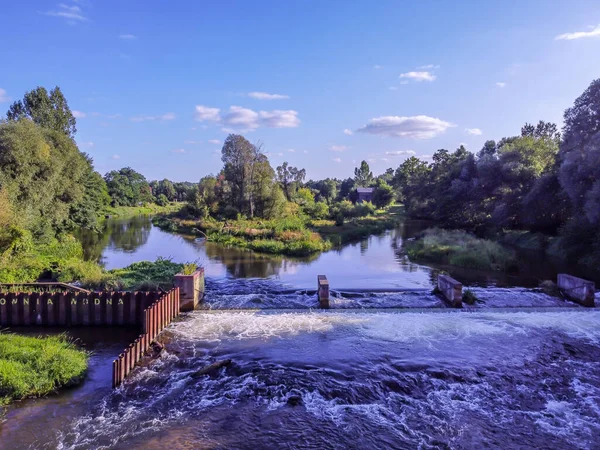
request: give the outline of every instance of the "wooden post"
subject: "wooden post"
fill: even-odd
[[[318,281],[317,294],[319,302],[321,308],[330,308],[329,301],[330,296],[329,289],[329,283],[325,275],[318,275]]]

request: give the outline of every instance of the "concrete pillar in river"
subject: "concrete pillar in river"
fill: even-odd
[[[462,284],[456,280],[447,275],[438,275],[438,289],[444,298],[449,301],[452,306],[458,308],[462,307]]]
[[[193,310],[197,307],[204,296],[205,285],[204,280],[204,268],[198,268],[193,274],[187,275],[180,273],[175,275],[174,285],[180,289],[180,303],[179,305],[180,311],[189,311]]]
[[[594,306],[595,288],[594,282],[583,279],[566,274],[558,274],[557,285],[563,294],[570,299],[584,306],[592,307]]]
[[[329,308],[329,283],[325,275],[318,275],[318,281],[317,294],[319,302],[321,308]]]

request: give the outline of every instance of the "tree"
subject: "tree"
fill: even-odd
[[[598,202],[598,192],[600,192],[600,175],[598,171],[600,164],[600,78],[593,81],[583,94],[575,100],[574,106],[566,110],[564,116],[563,141],[560,147],[559,158],[560,162],[559,177],[560,183],[570,199],[574,211],[584,212],[592,224],[599,223],[595,209]]]
[[[154,197],[158,198],[161,194],[165,196],[168,201],[175,201],[177,193],[173,184],[170,180],[164,179],[160,181],[154,181],[150,183],[151,190]]]
[[[108,193],[108,189],[105,181],[99,173],[93,170],[92,161],[88,157],[88,166],[83,180],[84,190],[83,198],[78,202],[72,205],[69,214],[73,227],[80,227],[85,229],[98,230],[98,215],[102,213],[109,205],[111,199]]]
[[[379,179],[374,189],[372,198],[372,202],[375,206],[379,208],[383,208],[389,206],[394,200],[394,193],[393,188],[389,185],[383,180]]]
[[[526,123],[521,129],[521,137],[531,137],[539,139],[544,138],[556,141],[558,143],[560,143],[561,135],[556,124],[549,122],[545,122],[540,120],[536,126],[531,125],[533,124]]]
[[[269,163],[268,159],[262,151],[262,146],[252,144],[241,135],[230,134],[226,139],[222,149],[223,175],[230,194],[230,204],[234,206],[238,212],[254,217],[257,205],[259,206],[258,215],[264,214],[268,207],[267,202],[274,197],[273,185],[275,174]]]
[[[344,180],[340,183],[340,184],[338,196],[338,200],[341,201],[349,198],[351,191],[352,193],[355,189],[355,182],[354,178],[348,178]]]
[[[372,183],[373,179],[373,175],[367,162],[363,160],[361,163],[360,168],[354,168],[355,182],[357,187],[368,187]]]
[[[7,115],[8,121],[16,121],[22,119],[27,118],[42,127],[60,132],[73,139],[77,131],[76,120],[71,111],[66,100],[58,86],[57,86],[48,93],[46,89],[42,87],[38,87],[30,92],[25,93],[23,100],[15,101],[9,108]]]
[[[305,169],[299,169],[295,167],[289,166],[287,162],[286,162],[276,168],[277,174],[277,179],[288,201],[290,201],[298,187],[304,181],[306,174]]]
[[[106,182],[111,200],[112,206],[136,206],[140,203],[147,202],[151,202],[153,198],[151,192],[150,186],[143,175],[129,167],[125,167],[117,171],[112,171],[106,174],[104,178]]]
[[[17,225],[32,232],[37,237],[54,235],[69,226],[69,214],[72,206],[82,201],[84,197],[86,180],[90,170],[89,160],[80,152],[72,139],[57,131],[42,128],[29,120],[18,120],[0,124],[0,187],[6,194],[17,215]]]

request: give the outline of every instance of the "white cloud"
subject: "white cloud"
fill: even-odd
[[[351,135],[353,134],[352,130],[348,129],[344,129],[343,133],[347,135]]]
[[[306,150],[303,151],[304,154],[308,154],[309,152]]]
[[[287,151],[290,153],[294,153],[297,151],[294,149],[288,149]]]
[[[497,81],[496,86],[500,88],[504,88],[506,85],[506,83],[504,82],[498,82]]]
[[[332,161],[339,163],[342,161],[341,158],[337,157],[338,158],[332,158]]]
[[[213,144],[221,144],[221,141],[217,139],[212,139],[207,141],[210,143]]]
[[[350,148],[344,145],[332,145],[330,149],[331,151],[338,152],[342,152]]]
[[[190,140],[186,140],[185,139],[184,144],[189,145],[194,145],[201,144],[201,141]]]
[[[380,69],[383,67],[380,65],[375,65],[374,68],[375,69],[379,70]]]
[[[407,80],[404,80],[400,82],[401,85],[405,85],[409,83]]]
[[[420,82],[425,81],[429,81],[429,82],[433,81],[437,78],[436,75],[429,73],[431,72],[425,71],[412,71],[414,72],[409,72],[401,74],[399,78],[414,80]]]
[[[157,121],[157,120],[162,121],[167,121],[174,120],[176,117],[174,113],[170,112],[162,115],[157,116],[143,115],[130,118],[130,121],[134,122]]]
[[[389,159],[384,157],[380,159],[382,160],[380,161],[384,161],[385,162],[389,161]]]
[[[275,110],[270,112],[264,111],[259,112],[260,119],[260,123],[265,126],[271,128],[291,128],[296,127],[301,123],[297,116],[299,114],[295,111],[291,110]]]
[[[398,156],[411,155],[415,155],[416,153],[415,151],[411,150],[402,150],[400,151],[389,151],[385,152],[385,155],[392,156]]]
[[[173,153],[177,153],[181,154],[186,153],[186,150],[182,148],[177,148],[179,149],[173,149],[172,151]]]
[[[78,143],[78,146],[82,148],[91,148],[95,146],[95,143],[91,141],[86,141],[88,142],[84,142]]]
[[[472,135],[479,136],[483,134],[481,130],[477,128],[466,128],[465,130],[468,134]]]
[[[584,38],[596,37],[600,37],[600,25],[595,27],[591,26],[589,31],[582,31],[562,34],[555,37],[555,40],[572,40]]]
[[[427,139],[435,137],[443,133],[449,128],[455,126],[451,123],[435,118],[423,115],[409,117],[399,116],[384,116],[371,119],[365,126],[356,131],[365,133],[376,134],[395,137],[407,137],[417,139]]]
[[[120,159],[120,155],[116,154],[115,153],[112,157],[113,160],[118,160]]]
[[[214,121],[216,122],[220,121],[220,108],[214,108],[206,107],[202,105],[197,105],[195,108],[196,111],[195,116],[195,120],[200,121]]]
[[[0,103],[5,102],[7,102],[11,100],[11,98],[7,96],[6,90],[0,88]]]
[[[132,34],[121,34],[120,36],[119,34],[119,39],[126,40],[134,40],[138,37]]]
[[[58,9],[48,11],[42,14],[50,16],[62,18],[66,19],[70,23],[83,22],[88,20],[86,16],[83,13],[80,7],[75,5],[71,6],[62,3],[58,5]]]
[[[392,91],[397,91],[398,89],[398,87],[394,86],[390,86],[388,89]],[[402,83],[405,84],[407,83]]]
[[[274,100],[287,99],[291,98],[287,95],[277,94],[272,94],[264,92],[252,92],[248,93],[249,98],[250,97],[261,100]]]
[[[219,108],[211,108],[200,105],[196,106],[196,120],[201,121],[211,121],[220,123],[223,127],[223,130],[229,132],[236,130],[249,131],[254,130],[260,127],[275,128],[290,128],[297,127],[300,123],[297,112],[292,110],[255,111],[251,109],[238,106],[231,106],[227,114],[221,115]]]
[[[110,119],[116,119],[122,117],[122,115],[118,113],[116,114],[108,115],[107,118]]]
[[[86,117],[86,113],[77,110],[73,110],[72,113],[74,117],[78,119],[80,118],[84,118]]]
[[[428,64],[429,65],[425,65],[418,67],[418,69],[427,70],[436,69],[440,68],[440,65]]]

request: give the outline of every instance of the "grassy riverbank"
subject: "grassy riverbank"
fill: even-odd
[[[345,219],[340,223],[333,220],[315,220],[299,217],[292,217],[268,220],[247,220],[243,219],[219,221],[211,218],[198,220],[181,218],[175,215],[156,217],[152,223],[167,231],[204,237],[212,242],[249,249],[259,252],[292,256],[306,256],[331,249],[333,245],[338,245],[382,232],[397,225],[402,214],[403,208],[397,205],[386,210],[380,210],[371,216]]]
[[[170,214],[179,211],[185,204],[181,202],[172,202],[164,206],[160,206],[154,203],[150,203],[139,206],[126,206],[108,207],[103,214],[111,217],[126,218],[141,215]]]
[[[432,262],[460,267],[475,269],[507,271],[514,269],[516,262],[514,253],[495,242],[477,238],[473,235],[461,230],[446,230],[434,228],[426,230],[421,236],[404,244],[404,250],[412,261]]]
[[[87,370],[88,360],[87,352],[80,350],[64,336],[55,336],[43,338],[27,337],[14,334],[0,333],[0,405],[13,401],[31,397],[40,397],[56,392],[59,388],[78,384],[83,380]]]
[[[201,220],[187,219],[171,216],[154,218],[154,224],[168,231],[205,237],[210,241],[232,246],[249,249],[264,253],[279,254],[294,256],[305,256],[330,249],[332,245],[327,241],[323,240],[320,235],[309,230],[306,225],[305,221],[299,218],[291,218],[268,220],[234,220],[218,221],[210,218]]]

